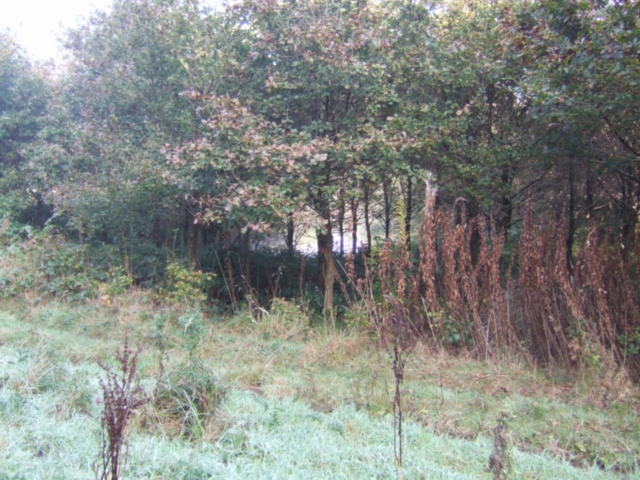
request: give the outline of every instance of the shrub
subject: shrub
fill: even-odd
[[[215,412],[225,395],[225,389],[221,387],[215,373],[205,366],[199,360],[193,360],[166,373],[159,382],[153,400],[153,406],[159,420],[164,426],[165,432],[192,440],[202,439],[206,432],[208,424],[215,418]]]
[[[183,302],[191,305],[206,301],[207,297],[206,291],[208,287],[208,284],[212,282],[215,275],[212,273],[204,273],[200,271],[193,271],[189,268],[177,262],[173,262],[168,264],[166,268],[164,286],[159,291],[161,299],[167,302]]]

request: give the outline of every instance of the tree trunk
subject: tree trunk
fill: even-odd
[[[317,235],[318,239],[318,257],[321,274],[321,281],[324,292],[324,299],[323,314],[325,321],[329,323],[332,327],[335,327],[334,298],[333,299],[334,281],[333,245],[331,222],[329,218],[326,222],[326,226],[324,231],[319,231]]]
[[[391,222],[392,219],[391,214],[392,206],[391,189],[389,183],[388,179],[383,182],[384,215],[385,241],[390,237]]]
[[[357,230],[358,224],[357,211],[358,205],[356,199],[352,197],[351,202],[351,208],[352,230],[352,253],[354,256],[357,252]]]
[[[587,219],[593,219],[594,209],[595,204],[594,195],[594,177],[593,172],[589,171],[587,175],[585,187],[586,189],[586,201]]]
[[[45,222],[44,217],[44,204],[41,196],[39,195],[37,199],[36,225],[41,231],[44,227]]]
[[[501,181],[505,190],[501,198],[502,210],[502,218],[501,218],[498,226],[503,228],[507,230],[511,224],[513,212],[513,205],[512,200],[510,196],[506,190],[508,185],[510,190],[512,180],[510,171],[508,166],[504,166],[501,175]]]
[[[406,198],[405,205],[405,224],[404,226],[405,232],[406,247],[408,251],[411,246],[411,219],[413,207],[412,201],[413,199],[413,188],[411,176],[407,176],[407,181]]]
[[[227,272],[228,279],[227,288],[234,310],[237,310],[237,301],[235,293],[235,286],[234,281],[233,270],[230,253],[230,232],[225,228],[222,233],[224,237],[224,241],[225,257]]]
[[[623,251],[625,256],[633,249],[634,245],[636,225],[638,216],[636,209],[638,198],[633,183],[630,178],[634,173],[629,166],[626,176],[622,176],[621,180],[623,188],[622,203],[622,239],[624,247]]]
[[[344,224],[345,208],[344,199],[341,198],[338,216],[339,238],[340,238],[339,249],[340,256],[344,256]]]
[[[192,216],[189,210],[185,204],[184,206],[184,212],[185,214],[183,227],[182,244],[182,252],[184,255],[185,249],[188,253],[189,237],[189,233],[190,223],[192,223]]]
[[[569,222],[566,243],[566,263],[568,272],[571,273],[573,268],[572,259],[572,253],[574,241],[574,237],[576,228],[575,209],[575,205],[576,201],[575,197],[574,178],[574,166],[573,159],[570,159],[569,172],[569,193],[568,218]]]
[[[287,223],[286,245],[288,250],[293,253],[294,247],[294,237],[295,227],[293,219],[293,214],[289,212],[289,219]]]
[[[197,254],[199,231],[199,225],[194,222],[195,218],[191,218],[188,225],[188,232],[187,239],[188,247],[188,260],[194,271],[198,269],[198,263]]]
[[[251,231],[249,228],[244,235],[243,241],[244,245],[243,246],[243,269],[244,271],[246,295],[251,295],[251,284],[250,257],[250,247]]]
[[[371,227],[369,215],[370,191],[369,185],[364,188],[364,216],[366,232],[367,240],[367,244],[366,253],[368,257],[371,252],[372,246],[372,242]]]

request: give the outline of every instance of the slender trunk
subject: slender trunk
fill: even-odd
[[[351,202],[351,208],[352,230],[352,254],[356,255],[357,249],[357,230],[358,224],[357,209],[358,205],[356,199],[352,197]]]
[[[568,219],[569,221],[566,242],[566,258],[567,270],[571,273],[573,268],[572,259],[572,252],[576,227],[575,210],[575,205],[576,201],[575,197],[574,178],[574,166],[573,159],[570,159],[569,172],[569,192]]]
[[[243,238],[244,243],[243,248],[243,266],[245,281],[246,294],[250,296],[251,294],[251,282],[250,259],[250,247],[251,231],[252,230],[248,229]]]
[[[338,215],[339,241],[339,250],[340,256],[344,256],[344,226],[345,208],[344,199],[341,199],[340,204]]]
[[[230,254],[230,235],[229,231],[225,228],[222,233],[224,240],[225,257],[228,278],[228,282],[227,287],[228,291],[234,310],[236,310],[236,305],[237,301],[235,293],[235,287],[233,273],[233,269]]]
[[[198,263],[197,254],[199,231],[199,225],[194,222],[195,219],[190,219],[188,227],[188,260],[194,271],[198,269]]]
[[[508,186],[510,191],[511,181],[511,175],[508,167],[504,166],[501,175],[501,181],[505,190],[501,198],[502,210],[502,217],[498,226],[504,228],[505,230],[509,228],[512,220],[513,210],[513,205],[512,200],[510,196],[507,192],[507,188]]]
[[[42,196],[38,196],[37,203],[36,224],[38,228],[42,230],[44,227],[44,203],[41,197]]]
[[[390,180],[386,179],[383,184],[384,213],[384,219],[385,241],[389,238],[390,234],[391,224],[391,209],[392,201],[390,189],[389,181]]]
[[[210,226],[207,224],[201,224],[200,229],[200,235],[201,241],[203,246],[209,244],[210,242],[210,231],[209,233]]]
[[[335,328],[334,300],[333,296],[334,284],[333,244],[331,223],[330,219],[327,218],[325,230],[318,233],[318,256],[321,273],[322,285],[324,292],[324,299],[323,314],[325,321],[328,321],[331,326]]]
[[[635,235],[635,226],[638,218],[636,208],[638,198],[634,189],[634,186],[630,178],[634,173],[630,166],[627,170],[627,176],[622,178],[623,186],[623,210],[622,214],[623,224],[623,228],[622,232],[623,236],[622,240],[624,245],[624,256],[628,255],[629,252],[633,250]]]
[[[370,190],[369,186],[366,186],[364,192],[364,216],[366,232],[367,240],[367,245],[366,252],[367,256],[370,255],[372,247],[372,240],[370,219],[369,216]]]
[[[590,171],[587,175],[585,187],[586,189],[586,199],[587,219],[593,219],[594,209],[594,184],[595,180],[592,172]]]
[[[409,251],[411,244],[411,219],[413,207],[412,203],[413,197],[413,188],[411,176],[407,176],[407,185],[405,207],[406,207],[405,216],[405,223],[404,227],[405,231],[406,247]]]
[[[457,226],[462,224],[463,222],[463,216],[464,200],[458,199],[454,202],[454,225]]]
[[[185,204],[184,209],[185,214],[183,227],[182,244],[182,255],[188,247],[189,241],[189,232],[190,224],[192,220],[192,216],[189,210]]]
[[[289,219],[287,223],[286,245],[288,250],[293,253],[294,247],[294,237],[295,227],[292,213],[289,213]]]

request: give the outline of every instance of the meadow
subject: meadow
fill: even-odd
[[[303,306],[277,299],[259,318],[246,312],[224,318],[194,306],[159,305],[143,290],[132,289],[118,296],[73,304],[54,300],[5,300],[0,307],[0,446],[0,478],[94,478],[100,466],[102,394],[100,380],[106,373],[97,363],[116,370],[115,354],[126,342],[140,347],[137,382],[151,400],[135,411],[126,433],[126,478],[394,478],[397,474],[394,460],[392,400],[394,382],[390,357],[372,331],[356,327],[335,329],[312,326]],[[636,478],[640,443],[638,390],[622,373],[584,369],[576,373],[550,368],[537,370],[515,357],[483,362],[462,353],[454,354],[431,342],[421,341],[408,358],[403,385],[405,478],[492,478],[498,473],[487,470],[498,423],[503,418],[509,478]]]

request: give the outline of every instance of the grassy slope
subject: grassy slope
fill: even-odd
[[[216,373],[228,391],[214,416],[202,419],[196,442],[178,436],[184,425],[154,404],[140,410],[132,432],[128,473],[130,477],[177,478],[205,478],[211,475],[232,478],[394,478],[391,418],[389,408],[392,385],[387,355],[363,334],[324,334],[305,329],[305,317],[285,305],[260,324],[241,317],[225,322],[204,321],[195,355]],[[490,429],[502,412],[507,415],[515,478],[603,478],[636,476],[636,460],[640,446],[637,391],[619,380],[594,377],[560,381],[515,362],[493,365],[420,348],[414,353],[406,377],[406,410],[410,413],[406,431],[405,474],[409,478],[491,478],[485,470],[491,449]],[[164,363],[167,373],[187,360],[189,342],[184,321],[179,325],[178,313],[163,314],[131,297],[114,306],[96,304],[79,307],[51,303],[33,307],[5,303],[0,314],[0,410],[0,478],[90,478],[98,450],[100,413],[97,360],[108,361],[127,333],[144,345],[140,369],[145,386],[152,391],[159,369],[157,344],[160,338],[167,347]]]

